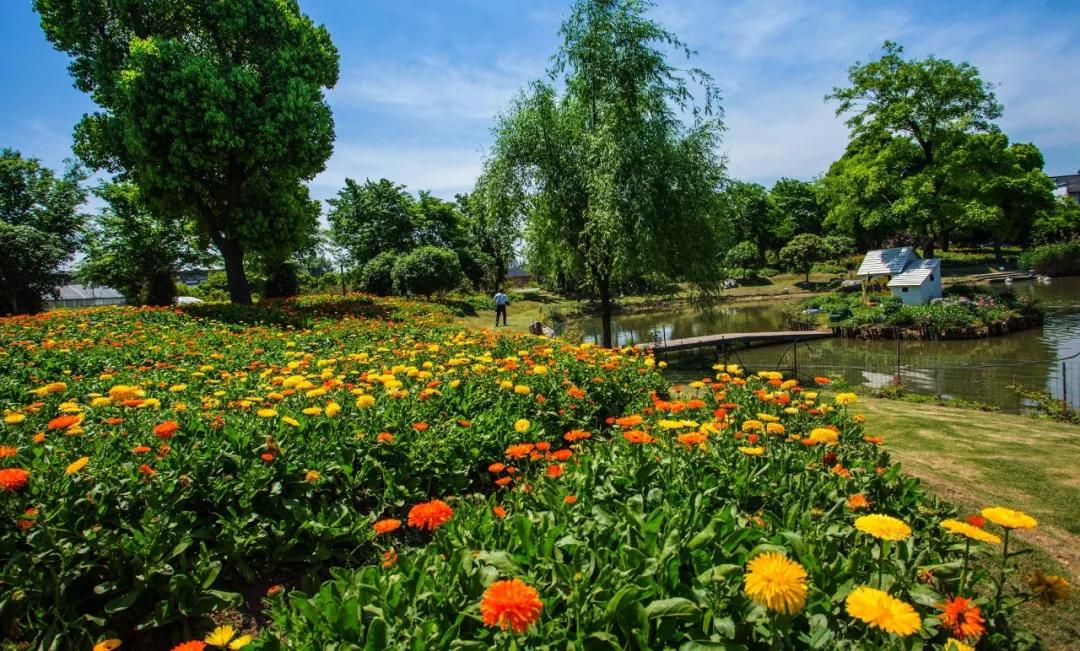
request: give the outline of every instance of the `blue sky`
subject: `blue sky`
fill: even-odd
[[[884,39],[896,40],[915,56],[931,54],[972,63],[994,84],[1006,110],[1000,124],[1013,140],[1034,142],[1043,150],[1050,175],[1076,172],[1080,162],[1080,2],[904,2],[800,0],[659,0],[653,15],[700,53],[694,62],[711,73],[722,91],[727,130],[722,148],[732,177],[770,184],[782,175],[808,179],[822,173],[844,148],[847,130],[822,98],[833,86],[843,83],[849,64],[874,57]],[[526,82],[543,74],[558,43],[557,31],[570,0],[299,0],[304,11],[328,27],[341,53],[341,79],[328,96],[335,117],[338,141],[326,171],[311,184],[314,196],[325,199],[341,187],[345,178],[383,177],[447,197],[471,187],[489,142],[493,117]],[[4,0],[0,5],[0,146],[12,146],[57,168],[69,154],[72,126],[94,106],[70,84],[65,56],[53,50],[43,36],[29,0]]]

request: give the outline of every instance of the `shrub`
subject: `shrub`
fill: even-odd
[[[724,263],[726,267],[742,270],[747,270],[751,271],[760,267],[760,259],[757,247],[753,242],[743,241],[729,249],[724,256]],[[745,278],[746,271],[743,272]]]
[[[367,262],[360,271],[357,281],[357,287],[360,291],[382,296],[390,295],[393,291],[393,270],[396,261],[403,256],[393,252],[382,252]]]
[[[433,246],[424,246],[415,249],[395,262],[392,270],[393,288],[396,293],[428,296],[437,292],[448,291],[458,286],[462,278],[461,268],[457,255],[451,250]]]
[[[805,275],[805,280],[809,281],[809,274],[813,264],[825,258],[827,254],[825,240],[818,235],[806,233],[798,235],[792,238],[779,252],[779,261],[789,269]]]
[[[264,287],[263,295],[268,298],[280,298],[298,295],[300,289],[300,282],[297,271],[297,266],[290,261],[269,266]]]
[[[1024,252],[1020,258],[1020,266],[1025,269],[1034,269],[1037,273],[1052,276],[1059,276],[1080,275],[1080,241],[1074,241],[1042,245]]]

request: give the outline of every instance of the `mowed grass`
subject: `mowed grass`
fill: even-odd
[[[1012,538],[1034,549],[1034,553],[1021,558],[1021,575],[1037,569],[1064,576],[1075,589],[1080,572],[1080,426],[1018,416],[888,400],[860,398],[860,408],[867,415],[868,433],[884,436],[886,447],[907,473],[922,479],[936,494],[972,513],[985,506],[1000,505],[1025,511],[1040,520],[1037,530],[1019,532]],[[1080,600],[1075,590],[1071,601],[1046,608],[1033,602],[1022,606],[1018,614],[1018,622],[1038,633],[1049,649],[1077,649],[1080,645]]]

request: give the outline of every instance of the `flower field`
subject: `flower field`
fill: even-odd
[[[0,622],[5,648],[84,648],[414,649],[561,648],[587,649],[892,648],[1025,648],[1036,640],[1009,624],[1009,614],[1022,600],[1059,600],[1069,589],[1058,577],[1036,577],[1023,595],[1006,586],[1018,538],[1038,523],[1004,504],[967,515],[933,499],[889,460],[886,446],[850,393],[830,397],[774,374],[725,369],[684,387],[669,387],[648,356],[527,336],[460,328],[441,306],[353,295],[349,299],[313,298],[252,308],[205,306],[182,310],[117,308],[64,312],[0,320]]]

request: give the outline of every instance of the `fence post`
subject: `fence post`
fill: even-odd
[[[899,329],[895,329],[896,339],[896,382],[898,387],[902,387],[901,368],[901,341]]]
[[[1065,406],[1068,406],[1067,397],[1067,362],[1063,361],[1061,365],[1062,396],[1062,401]]]

